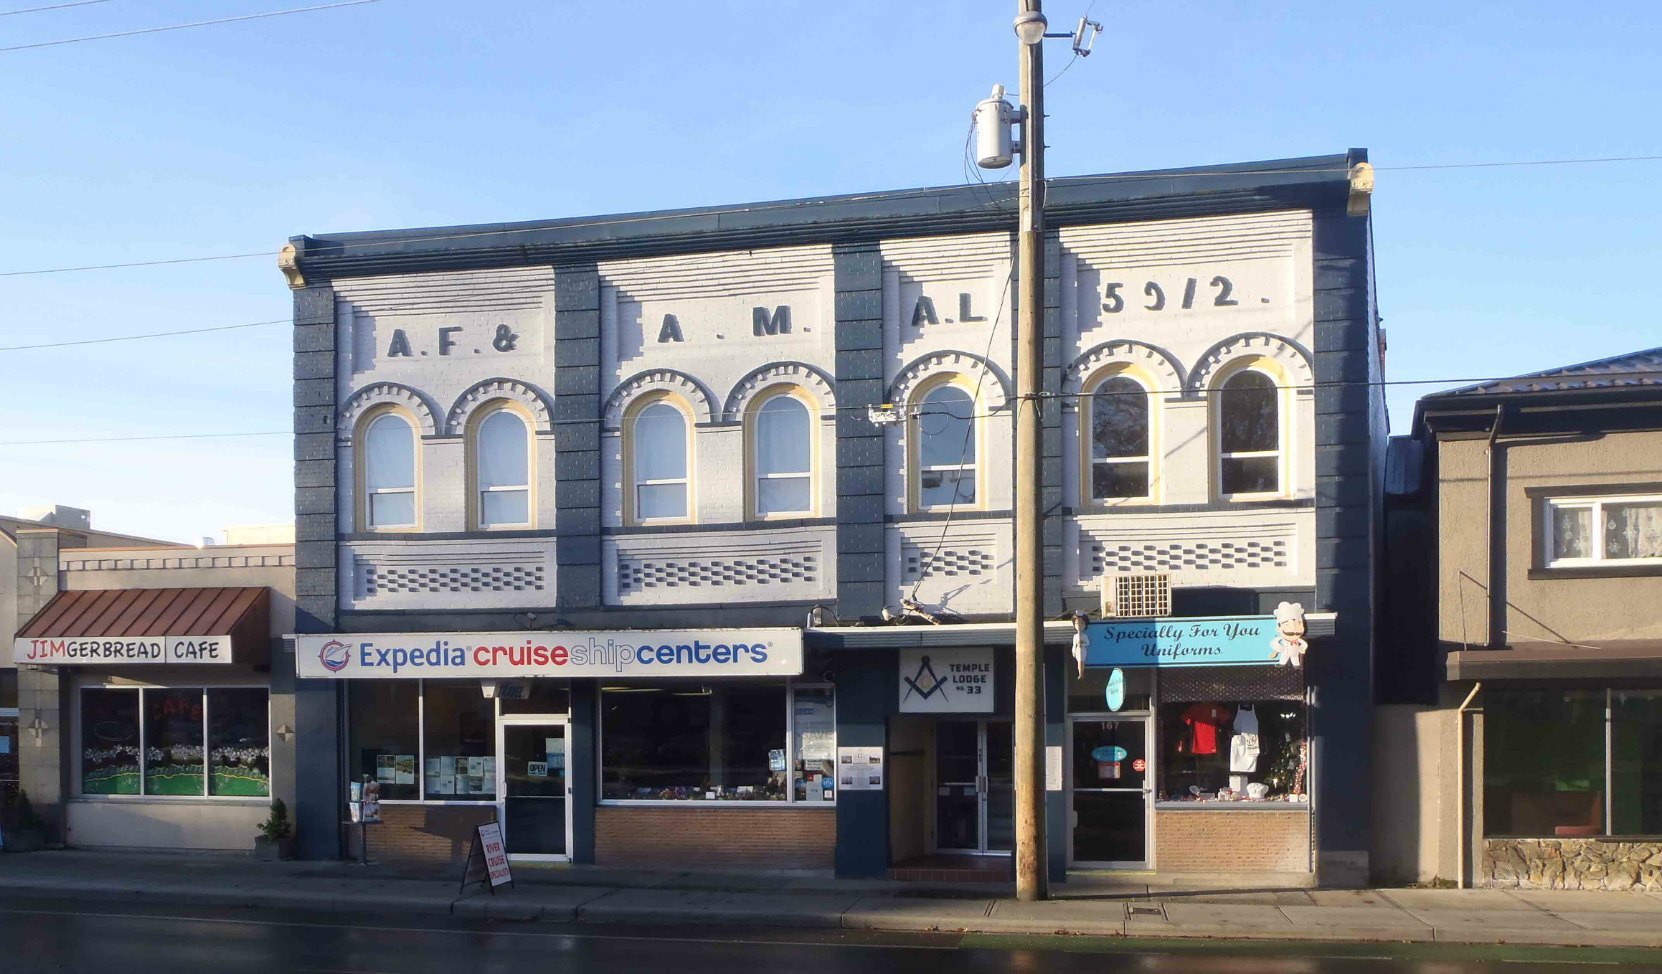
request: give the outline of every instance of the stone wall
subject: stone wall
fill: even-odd
[[[1492,887],[1550,888],[1555,889],[1662,890],[1662,841],[1623,841],[1592,839],[1503,839],[1486,841],[1479,877],[1481,884]]]

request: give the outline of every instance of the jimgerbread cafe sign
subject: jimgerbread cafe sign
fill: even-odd
[[[779,675],[798,676],[804,669],[801,630],[785,628],[772,629],[678,631],[658,630],[595,632],[572,631],[469,633],[398,633],[297,635],[295,644],[296,674],[302,678],[339,679],[362,678],[471,678],[562,677],[647,678]]]
[[[39,665],[122,664],[164,664],[185,663],[228,664],[232,662],[232,641],[229,635],[213,636],[70,637],[46,637],[18,638],[14,640],[13,658],[16,663]]]

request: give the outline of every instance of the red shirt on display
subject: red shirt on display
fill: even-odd
[[[1218,754],[1217,741],[1220,729],[1232,721],[1232,713],[1228,707],[1213,703],[1197,703],[1185,710],[1180,719],[1191,728],[1191,739],[1190,754]]]

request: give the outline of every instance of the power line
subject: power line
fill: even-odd
[[[342,0],[342,2],[299,8],[295,8],[203,21],[68,38],[4,47],[0,47],[0,53],[10,52],[90,41],[125,37],[283,16],[287,15],[327,10],[379,2],[381,0]]]
[[[390,242],[398,245],[487,237],[505,237],[519,234],[609,227],[671,219],[663,213],[625,217],[555,222],[548,225],[509,227],[405,237]],[[1100,174],[1047,178],[1047,184],[1058,185],[1084,182],[1158,180],[1291,174],[1317,175],[1349,172],[1347,167],[1305,167],[1146,173]],[[1389,166],[1374,166],[1375,170],[1400,172],[1581,165],[1662,161],[1662,155],[1624,156]],[[0,271],[0,278],[157,266],[278,256],[279,251],[266,250],[231,254],[20,270]],[[941,187],[908,191],[853,194],[835,198],[838,203],[912,199],[939,195]],[[735,215],[804,208],[821,204],[820,200],[794,200],[730,208],[724,211]],[[982,208],[1014,207],[1013,198],[980,204]],[[351,0],[355,3],[375,2],[379,0]]]
[[[166,337],[211,333],[290,323],[290,318],[219,326],[80,340],[12,346],[0,346],[0,352],[6,352],[105,344]]]
[[[5,11],[0,11],[0,16],[6,16],[56,10],[108,2],[110,0],[76,0],[76,2],[71,2]]]

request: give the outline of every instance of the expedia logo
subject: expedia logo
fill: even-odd
[[[330,640],[322,646],[319,652],[319,660],[324,667],[331,672],[339,672],[347,666],[351,659],[350,647],[337,640]]]

